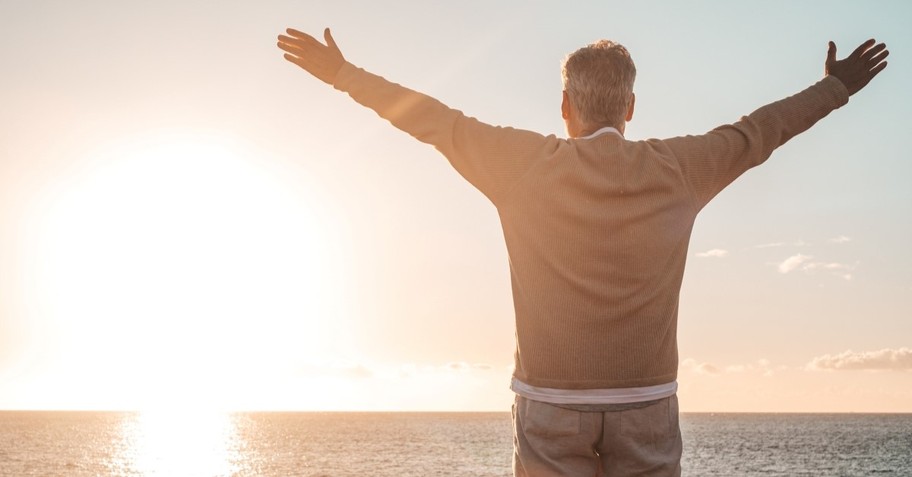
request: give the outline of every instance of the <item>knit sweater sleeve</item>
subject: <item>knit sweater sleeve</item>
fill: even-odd
[[[764,106],[733,124],[720,126],[703,135],[679,137],[663,141],[678,161],[686,181],[694,193],[698,208],[702,208],[717,194],[745,171],[764,162],[774,150],[796,135],[803,132],[834,110],[848,102],[848,90],[836,77],[827,76],[816,84],[794,95]]]
[[[386,80],[346,62],[340,70],[334,83],[335,88],[345,92],[358,103],[371,109],[395,126],[419,140],[433,146],[444,155],[458,172],[497,205],[537,159],[546,157],[563,143],[554,136],[544,136],[534,132],[485,124],[443,104],[435,99]]]

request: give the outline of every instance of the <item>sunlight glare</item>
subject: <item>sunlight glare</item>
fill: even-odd
[[[236,450],[237,432],[231,415],[220,413],[196,411],[178,412],[173,409],[165,412],[144,412],[125,422],[123,455],[121,465],[144,476],[224,476],[233,475],[237,470],[237,461],[241,459]]]
[[[273,372],[278,367],[331,352],[344,328],[342,286],[345,277],[337,225],[317,192],[287,177],[278,165],[226,140],[198,135],[174,135],[127,141],[96,154],[88,168],[56,185],[36,221],[31,260],[35,261],[31,298],[39,309],[61,373],[114,378],[111,387],[135,386],[144,405],[161,390],[177,386],[186,391],[196,389],[230,408],[229,390],[248,389],[237,381]]]

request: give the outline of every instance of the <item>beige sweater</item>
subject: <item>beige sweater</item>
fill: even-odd
[[[838,79],[829,76],[798,94],[763,107],[733,124],[722,126],[702,135],[630,142],[610,132],[591,139],[563,139],[523,130],[488,125],[425,96],[345,63],[338,75],[334,86],[422,142],[435,146],[466,179],[486,195],[498,209],[509,255],[516,324],[515,378],[535,386],[568,389],[641,387],[674,382],[678,365],[676,332],[679,296],[691,232],[696,216],[708,201],[746,170],[765,161],[775,149],[848,101],[848,91]]]

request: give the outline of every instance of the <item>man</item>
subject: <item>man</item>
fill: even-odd
[[[517,476],[680,475],[681,442],[676,395],[677,352],[676,329],[679,295],[691,230],[698,212],[720,191],[748,169],[765,161],[775,149],[843,104],[886,66],[886,47],[869,39],[844,60],[836,61],[836,45],[830,41],[823,79],[800,93],[761,108],[734,124],[722,126],[705,134],[661,140],[628,141],[622,135],[634,112],[634,65],[625,47],[604,39],[572,53],[564,62],[562,111],[569,139],[484,124],[427,96],[386,81],[346,62],[328,29],[324,30],[325,45],[305,33],[290,29],[278,39],[286,59],[343,92],[419,140],[435,146],[463,176],[490,199],[499,212],[509,256],[516,321],[514,432],[514,471]]]

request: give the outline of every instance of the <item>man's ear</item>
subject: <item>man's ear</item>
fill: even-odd
[[[562,99],[561,108],[562,118],[566,120],[570,118],[570,100],[566,90],[562,92]]]
[[[631,121],[633,117],[635,108],[635,94],[631,93],[631,98],[628,104],[628,108],[625,120],[627,122]]]

